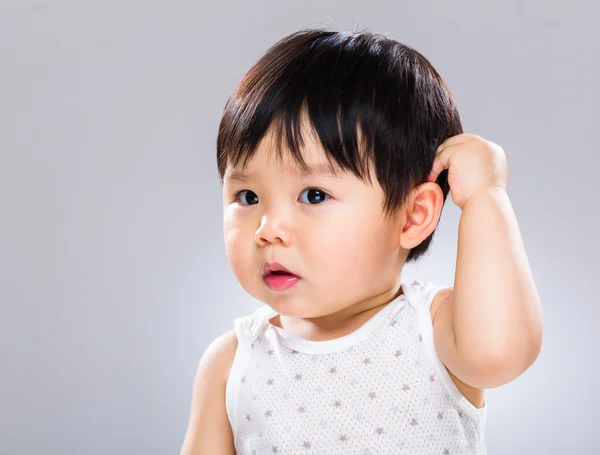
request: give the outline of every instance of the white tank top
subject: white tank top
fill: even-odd
[[[354,332],[340,338],[324,341],[311,341],[299,338],[268,322],[278,314],[268,305],[259,308],[251,315],[234,320],[238,345],[226,387],[226,406],[237,455],[289,454],[485,454],[484,426],[487,406],[476,408],[460,392],[435,352],[430,306],[439,287],[427,282],[414,281],[410,284],[402,284],[403,293],[392,301]]]

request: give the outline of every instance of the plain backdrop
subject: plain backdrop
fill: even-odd
[[[223,245],[221,195],[215,157],[216,134],[224,104],[241,77],[272,43],[299,28],[369,29],[414,46],[440,71],[456,97],[466,132],[478,134],[503,146],[509,163],[508,193],[514,207],[543,306],[545,326],[543,349],[537,362],[513,383],[487,392],[489,406],[487,436],[489,454],[600,454],[599,417],[599,266],[598,132],[600,91],[598,12],[595,2],[358,1],[98,1],[94,2],[1,0],[0,15],[0,455],[178,454],[185,434],[195,371],[205,349],[214,338],[233,327],[233,321],[261,305],[244,292],[230,271]],[[459,212],[449,197],[428,257],[404,270],[405,280],[420,279],[450,286],[454,280]]]

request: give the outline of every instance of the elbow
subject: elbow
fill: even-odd
[[[496,388],[514,380],[524,373],[537,359],[541,350],[541,335],[529,343],[510,347],[504,349],[468,357],[470,359],[461,363],[466,366],[460,374],[455,374],[459,379],[472,387],[484,389]]]

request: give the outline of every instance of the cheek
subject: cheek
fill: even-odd
[[[224,218],[224,242],[227,256],[232,270],[234,274],[239,279],[243,279],[244,270],[248,268],[248,261],[252,258],[250,249],[251,249],[253,242],[252,236],[248,229],[244,229],[244,224],[237,221],[234,218]]]
[[[371,282],[376,278],[381,276],[381,267],[388,262],[388,257],[390,253],[390,238],[394,233],[379,222],[369,221],[369,217],[356,217],[353,222],[346,221],[338,224],[328,223],[327,228],[314,233],[310,240],[311,262],[315,270],[331,283],[339,283],[343,286],[364,286],[364,282]]]
[[[350,270],[360,269],[365,257],[369,252],[365,250],[366,237],[369,233],[367,227],[359,222],[345,222],[335,223],[329,220],[324,229],[313,230],[310,239],[307,239],[306,245],[311,251],[311,262],[330,277],[337,276],[344,276]]]

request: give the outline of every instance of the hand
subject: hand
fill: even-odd
[[[508,167],[505,153],[500,146],[477,135],[471,134],[460,134],[449,138],[438,147],[431,173],[427,178],[425,182],[433,182],[444,169],[448,169],[448,181],[453,202],[462,209],[469,198],[482,188],[493,187],[500,187],[507,191]]]

